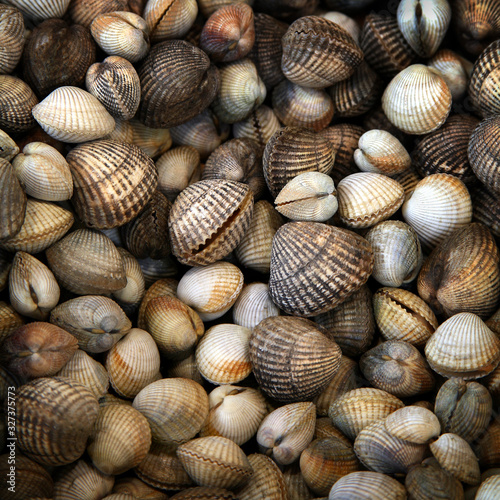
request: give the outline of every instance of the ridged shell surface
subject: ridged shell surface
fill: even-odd
[[[0,127],[9,133],[24,132],[32,128],[36,124],[32,111],[37,104],[38,106],[38,100],[29,85],[19,78],[8,75],[0,75]]]
[[[266,147],[265,146],[274,133],[278,131],[281,125],[273,109],[265,105],[262,105],[252,112],[248,118],[239,122],[234,123],[232,127],[232,131],[235,138],[247,138],[257,141],[261,147]]]
[[[0,8],[0,47],[0,74],[8,74],[12,72],[21,58],[24,46],[24,22],[23,17],[20,11],[14,7],[3,4]]]
[[[350,231],[319,223],[299,222],[292,222],[284,225],[277,232],[273,240],[269,286],[272,298],[279,307],[288,313],[303,316],[310,316],[322,313],[334,308],[363,285],[367,280],[372,271],[374,259],[371,247],[365,239]]]
[[[0,208],[0,219],[1,223],[0,236],[0,241],[13,237],[20,231],[24,221],[27,205],[27,198],[25,190],[22,187],[11,163],[4,158],[0,158],[0,195],[2,200],[2,204]]]
[[[339,479],[333,486],[329,494],[328,500],[343,500],[347,498],[352,498],[353,494],[357,495],[359,500],[403,500],[408,497],[405,487],[395,479],[385,474],[371,471],[363,471],[361,472],[353,472]]]
[[[431,438],[438,437],[441,432],[441,425],[436,415],[428,409],[416,406],[406,406],[388,415],[384,421],[386,430],[395,437],[415,443],[427,443]]]
[[[466,94],[470,75],[469,66],[473,64],[463,59],[460,55],[453,51],[448,49],[440,49],[429,62],[429,66],[441,72],[443,78],[447,84],[451,93],[453,100],[459,100]]]
[[[269,292],[268,284],[255,282],[249,284],[244,287],[233,307],[233,320],[235,324],[249,328],[253,328],[264,319],[271,316],[278,316],[280,312],[278,307],[273,302]]]
[[[15,142],[7,133],[0,129],[0,158],[5,160],[10,161],[19,153],[20,149]]]
[[[70,0],[51,0],[50,2],[32,3],[26,0],[11,0],[11,4],[15,6],[29,18],[35,22],[39,22],[46,19],[63,17],[69,5]]]

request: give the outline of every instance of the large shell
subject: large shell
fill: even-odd
[[[254,374],[263,392],[269,396],[281,402],[303,401],[315,396],[325,389],[339,367],[341,355],[340,347],[333,341],[327,338],[317,326],[312,321],[301,318],[280,316],[265,318],[253,330],[250,339],[250,359],[252,363]]]
[[[438,373],[448,377],[461,377],[466,380],[479,378],[491,373],[500,362],[500,339],[484,323],[477,315],[465,312],[456,314],[441,324],[426,344],[425,353],[429,365]]]
[[[5,129],[7,133],[14,132],[24,132],[32,128],[35,124],[35,120],[32,114],[32,110],[38,104],[38,100],[29,85],[19,78],[8,75],[0,75],[0,128]]]
[[[404,132],[419,135],[431,132],[441,126],[445,121],[451,109],[452,99],[449,89],[439,72],[420,64],[414,64],[403,70],[394,77],[386,88],[382,97],[382,107],[390,122]]]
[[[390,434],[398,438],[415,443],[423,444],[438,436],[441,432],[441,426],[439,420],[433,412],[425,408],[417,406],[407,406],[395,411],[386,417],[385,421],[385,428]]]
[[[20,60],[24,46],[24,21],[21,12],[16,8],[9,5],[0,5],[0,41],[0,74],[8,74],[12,72]]]
[[[347,498],[353,498],[353,494],[357,496],[359,500],[403,500],[407,498],[407,492],[403,485],[393,478],[385,474],[371,471],[362,471],[360,472],[353,472],[339,479],[333,486],[329,494],[329,500],[343,500]]]
[[[282,39],[283,50],[282,61],[282,71],[289,80],[300,85],[307,87],[323,88],[349,77],[361,62],[364,54],[349,33],[343,28],[332,21],[316,16],[303,16],[291,24]]]
[[[0,209],[0,220],[1,224],[0,231],[0,241],[14,237],[20,231],[24,221],[27,205],[27,197],[15,173],[13,166],[5,158],[0,158],[0,195],[2,202]]]
[[[350,231],[319,223],[301,222],[292,222],[284,225],[277,232],[273,240],[269,285],[272,298],[279,307],[290,314],[309,316],[320,314],[334,308],[363,285],[367,280],[373,268],[373,255],[371,247],[365,239]]]

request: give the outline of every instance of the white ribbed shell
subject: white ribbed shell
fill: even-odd
[[[233,307],[233,319],[234,323],[248,328],[252,328],[266,318],[272,316],[277,316],[281,313],[279,309],[273,302],[269,292],[269,286],[265,283],[252,283],[244,287]]]

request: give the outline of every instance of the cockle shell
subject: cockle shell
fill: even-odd
[[[113,493],[120,493],[133,496],[139,498],[143,498],[149,500],[169,500],[167,495],[148,485],[141,480],[135,477],[123,477],[116,480],[113,489]],[[130,500],[129,498],[124,500]]]
[[[172,500],[191,500],[194,498],[206,500],[237,500],[237,497],[229,490],[225,488],[202,486],[198,486],[200,487],[187,488],[171,497]]]
[[[18,328],[24,324],[24,320],[22,318],[12,306],[3,301],[0,301],[0,343],[16,330]]]
[[[239,122],[234,123],[232,127],[232,131],[235,138],[248,138],[257,141],[261,147],[264,147],[273,135],[275,133],[280,129],[281,125],[273,109],[265,105],[262,105],[252,112],[249,117]]]
[[[146,329],[146,321],[144,315],[146,309],[149,302],[154,299],[159,297],[166,296],[175,297],[178,281],[172,278],[156,279],[153,284],[148,288],[142,300],[138,313],[138,327],[142,329]]]
[[[19,233],[24,222],[27,205],[27,198],[25,190],[22,187],[15,173],[13,166],[5,158],[0,158],[0,194],[3,202],[0,207],[0,220],[1,224],[0,231],[0,241],[12,238]]]
[[[7,133],[0,129],[0,159],[4,159],[9,162],[19,153],[20,149],[15,142]]]
[[[139,306],[142,299],[145,293],[145,278],[139,263],[137,259],[129,252],[121,247],[116,248],[122,259],[127,283],[123,288],[112,293],[112,296],[125,311],[130,314],[134,313]]]
[[[70,143],[77,143],[99,139],[112,132],[115,126],[115,122],[113,118],[96,98],[87,92],[79,88],[70,86],[62,86],[52,92],[42,101],[33,108],[33,116],[47,134],[56,139]]]
[[[69,5],[70,0],[56,0],[40,4],[33,4],[26,0],[11,0],[10,3],[16,7],[35,23],[39,22],[46,19],[63,17]]]
[[[432,58],[428,64],[431,67],[438,70],[447,84],[453,99],[458,100],[462,98],[467,91],[469,80],[469,76],[472,69],[472,63],[464,59],[455,52],[448,49],[440,49]]]
[[[352,37],[355,41],[359,43],[360,28],[356,20],[341,12],[331,10],[321,15],[323,17],[329,20],[334,22],[344,28]]]
[[[24,132],[32,128],[36,124],[32,111],[37,104],[38,106],[38,100],[29,85],[19,78],[8,75],[0,75],[0,128],[5,129],[7,133]]]
[[[305,482],[301,472],[300,467],[298,462],[295,462],[283,468],[283,474],[289,495],[290,500],[310,500],[314,498],[314,495]]]
[[[241,292],[233,307],[233,320],[235,324],[252,329],[266,317],[277,316],[280,314],[279,308],[273,302],[269,292],[269,286],[265,283],[259,283],[257,282],[246,285]]]
[[[17,65],[22,55],[24,44],[24,22],[22,14],[17,8],[9,5],[1,5],[0,8],[0,47],[0,74],[8,74],[12,72]]]
[[[353,472],[341,478],[335,483],[330,491],[328,500],[343,500],[346,498],[352,498],[354,494],[361,500],[404,500],[407,496],[407,492],[403,485],[393,478],[385,474],[371,471],[363,471],[359,472]]]
[[[436,415],[428,409],[416,406],[406,406],[395,411],[387,416],[384,422],[386,430],[392,435],[398,438],[415,443],[423,444],[428,442],[433,438],[438,437],[441,432],[441,425]]]

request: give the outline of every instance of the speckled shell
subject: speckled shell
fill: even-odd
[[[281,125],[276,115],[272,109],[265,105],[261,105],[260,107],[253,111],[247,119],[234,123],[232,127],[232,131],[235,138],[248,138],[256,141],[263,149],[272,136],[280,129]]]
[[[148,127],[161,128],[169,128],[187,122],[206,109],[216,96],[219,86],[219,74],[217,68],[212,64],[205,53],[188,42],[181,40],[169,40],[155,45],[144,60],[138,71],[141,82],[141,101],[139,113],[140,120]]]
[[[27,200],[25,216],[20,230],[15,235],[1,242],[0,247],[10,252],[23,251],[30,253],[35,254],[44,250],[59,240],[66,234],[73,224],[74,220],[73,214],[68,210],[57,205],[55,203],[35,200],[31,198]]]
[[[349,175],[340,181],[337,187],[339,206],[339,215],[342,222],[349,228],[361,228],[370,227],[383,220],[387,219],[397,211],[404,201],[404,190],[398,182],[382,174],[367,172],[361,172]]]
[[[357,495],[360,500],[404,500],[407,496],[407,492],[403,485],[393,478],[385,474],[371,471],[362,471],[360,472],[353,472],[339,479],[333,486],[329,494],[329,500],[343,500],[347,498],[351,498],[353,494]]]
[[[110,349],[113,345],[131,329],[131,323],[121,308],[112,300],[107,297],[92,295],[78,297],[59,304],[51,313],[50,321],[69,332],[78,339],[80,348],[88,352],[103,352]]]
[[[209,410],[208,396],[201,385],[191,380],[183,378],[167,378],[159,380],[148,385],[138,393],[133,402],[133,407],[141,412],[147,418],[151,428],[153,441],[163,444],[180,444],[193,438],[200,430],[207,417]]]
[[[500,294],[500,285],[499,254],[492,235],[485,226],[479,223],[472,223],[454,232],[451,236],[435,249],[424,263],[418,277],[418,293],[437,313],[443,314],[447,317],[460,312],[468,312],[476,314],[485,320],[496,310]]]
[[[36,123],[32,113],[33,108],[38,104],[38,100],[30,87],[22,79],[8,75],[0,75],[0,128],[4,129],[8,133],[24,132],[32,128]]]
[[[403,218],[416,232],[424,249],[432,249],[441,243],[455,231],[471,222],[472,216],[472,205],[470,195],[464,183],[459,179],[448,174],[432,174],[421,180],[406,200],[402,208]]]
[[[27,197],[25,192],[16,176],[14,168],[6,159],[0,158],[0,194],[2,201],[0,208],[0,220],[1,224],[0,231],[0,242],[13,237],[21,230],[25,217],[27,202]]]
[[[272,298],[281,309],[291,314],[309,316],[320,314],[334,308],[363,285],[367,280],[373,269],[373,253],[371,247],[365,239],[350,231],[319,223],[309,222],[290,222],[279,228],[273,240],[269,285]]]
[[[87,439],[91,432],[98,415],[98,401],[85,386],[71,380],[57,377],[51,378],[40,378],[23,385],[16,393],[16,429],[17,445],[25,455],[44,465],[65,465],[77,460],[84,453]]]
[[[491,373],[500,362],[500,339],[484,323],[477,315],[465,312],[456,314],[441,324],[426,344],[425,353],[428,362],[432,369],[442,375],[449,377],[457,376],[467,380],[479,378]]]
[[[382,97],[382,108],[390,122],[404,132],[411,134],[420,135],[431,132],[441,126],[445,121],[451,109],[452,99],[449,89],[439,72],[420,64],[414,64],[401,71],[394,77],[386,88]]]
[[[18,9],[9,5],[0,5],[0,47],[0,74],[8,74],[12,72],[17,65],[21,57],[24,46],[24,22],[22,14]]]
[[[253,474],[253,470],[246,456],[241,448],[232,441],[226,438],[218,436],[208,436],[194,439],[178,447],[176,453],[183,466],[196,483],[202,486],[212,486],[232,489],[247,483]]]
[[[341,355],[340,347],[333,341],[327,338],[314,322],[302,318],[279,316],[264,319],[253,330],[250,339],[250,358],[253,368],[253,372],[263,392],[267,395],[279,401],[288,403],[305,400],[315,396],[325,389],[339,367]]]
[[[361,62],[364,54],[349,33],[343,28],[332,21],[316,16],[303,16],[291,24],[282,39],[283,50],[282,61],[282,71],[290,81],[303,86],[317,88],[323,88],[349,77]]]
[[[211,264],[228,255],[238,244],[249,226],[253,210],[253,196],[248,186],[242,183],[221,179],[203,180],[189,186],[181,192],[175,201],[170,212],[169,221],[169,231],[173,253],[181,263],[196,266]]]
[[[235,324],[250,328],[255,327],[259,322],[268,317],[273,316],[278,316],[280,313],[279,309],[274,303],[271,298],[268,285],[265,283],[250,283],[244,287],[233,307],[233,320]]]

